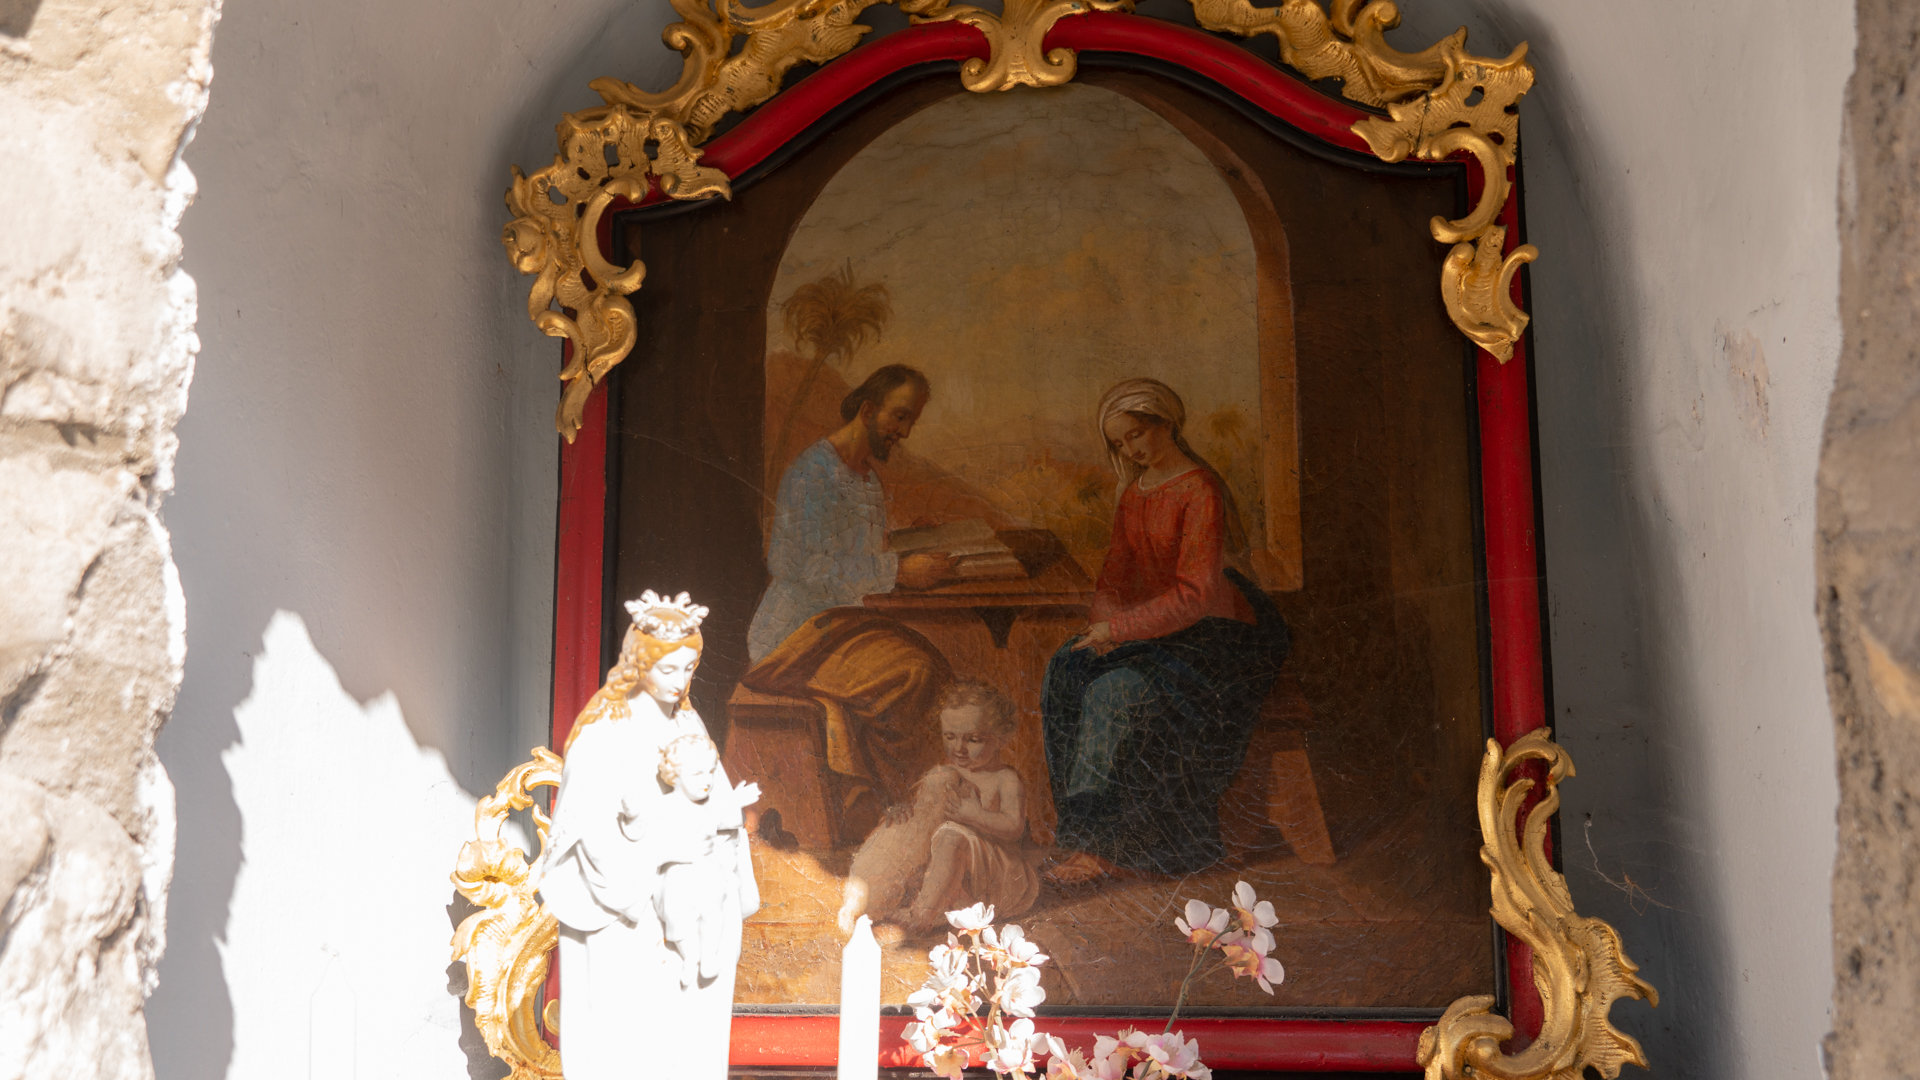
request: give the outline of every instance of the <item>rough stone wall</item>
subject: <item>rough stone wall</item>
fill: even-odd
[[[1840,790],[1839,845],[1833,879],[1834,1029],[1825,1049],[1836,1080],[1920,1076],[1920,837],[1920,7],[1905,0],[1859,0],[1856,69],[1849,87],[1840,187],[1841,305],[1845,342],[1830,408],[1820,476],[1820,603],[1836,729]]]
[[[150,1077],[143,1008],[165,940],[165,897],[173,859],[174,794],[153,750],[154,735],[171,708],[184,654],[184,606],[158,504],[172,486],[173,428],[183,409],[195,351],[195,286],[180,270],[176,225],[194,190],[177,153],[204,107],[211,70],[206,60],[219,0],[13,0],[0,5],[0,195],[7,225],[0,251],[0,902],[0,1077]]]

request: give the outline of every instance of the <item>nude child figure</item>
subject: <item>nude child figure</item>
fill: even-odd
[[[720,975],[728,939],[723,923],[726,897],[741,890],[736,847],[744,842],[742,809],[758,799],[759,787],[751,782],[731,789],[717,779],[720,766],[718,750],[707,736],[695,733],[676,738],[662,749],[657,779],[679,797],[667,800],[651,829],[669,843],[700,852],[700,859],[679,855],[663,860],[655,903],[666,943],[680,955],[680,985],[691,989],[699,979],[713,980]]]
[[[916,933],[946,925],[944,912],[983,902],[992,904],[1003,919],[1029,910],[1038,895],[1037,853],[1027,841],[1024,786],[1018,772],[1003,762],[1002,753],[1017,724],[1011,701],[998,690],[979,680],[960,680],[948,690],[940,706],[941,737],[947,763],[929,769],[915,785],[913,802],[889,808],[883,821],[855,853],[838,920],[848,932],[861,913]]]

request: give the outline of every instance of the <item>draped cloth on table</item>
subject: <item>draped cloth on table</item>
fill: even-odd
[[[1217,805],[1241,765],[1261,707],[1289,651],[1289,632],[1276,606],[1244,576],[1228,568],[1226,576],[1252,606],[1255,622],[1210,616],[1162,637],[1122,642],[1107,651],[1060,649],[1048,666],[1042,704],[1046,755],[1058,821],[1055,844],[1063,850],[1089,852],[1125,868],[1175,875],[1201,870],[1223,858]]]
[[[824,711],[828,768],[837,774],[870,782],[887,803],[906,801],[914,783],[936,758],[939,740],[935,709],[952,676],[948,661],[928,639],[889,617],[859,607],[838,607],[809,618],[741,679],[744,685],[756,692],[816,700]]]

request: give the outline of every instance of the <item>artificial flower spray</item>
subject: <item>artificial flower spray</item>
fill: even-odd
[[[1285,976],[1280,962],[1268,955],[1276,943],[1272,928],[1279,923],[1273,908],[1244,881],[1237,884],[1227,907],[1217,908],[1192,899],[1174,925],[1195,949],[1165,1029],[1158,1034],[1134,1029],[1097,1037],[1091,1055],[1035,1028],[1034,1009],[1046,999],[1040,984],[1040,968],[1049,958],[1015,925],[995,928],[993,907],[983,904],[946,914],[955,932],[930,952],[930,974],[922,989],[907,999],[917,1018],[904,1031],[911,1059],[893,1063],[923,1065],[942,1077],[959,1080],[967,1064],[983,1064],[1002,1076],[1025,1079],[1039,1072],[1035,1057],[1047,1057],[1046,1080],[1210,1080],[1211,1072],[1201,1060],[1198,1042],[1172,1030],[1194,980],[1224,967],[1238,977],[1251,977],[1269,996]]]

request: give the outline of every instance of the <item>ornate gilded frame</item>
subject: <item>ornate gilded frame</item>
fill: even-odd
[[[1464,29],[1415,54],[1396,51],[1383,38],[1400,20],[1392,0],[1290,0],[1263,8],[1244,0],[1190,0],[1201,28],[1247,37],[1271,33],[1287,66],[1312,79],[1340,79],[1343,95],[1373,111],[1346,110],[1314,135],[1385,161],[1470,160],[1471,211],[1459,219],[1432,218],[1432,237],[1451,247],[1441,265],[1441,295],[1451,321],[1481,353],[1477,380],[1494,723],[1480,775],[1481,858],[1492,871],[1492,916],[1506,933],[1511,1017],[1495,1015],[1492,997],[1461,998],[1425,1031],[1364,1031],[1355,1023],[1337,1037],[1230,1020],[1207,1021],[1210,1058],[1229,1068],[1331,1067],[1426,1071],[1427,1077],[1579,1077],[1588,1066],[1612,1078],[1624,1063],[1646,1064],[1638,1043],[1611,1027],[1607,1011],[1620,996],[1657,1001],[1607,924],[1578,915],[1550,856],[1550,823],[1572,762],[1547,733],[1526,339],[1518,271],[1538,253],[1518,240],[1513,174],[1518,146],[1518,103],[1535,76],[1524,45],[1499,61],[1467,53]],[[658,94],[609,77],[592,82],[605,104],[562,117],[554,163],[528,176],[515,167],[503,240],[515,269],[535,277],[527,309],[536,326],[567,343],[556,427],[570,445],[563,461],[562,528],[582,549],[562,561],[556,617],[555,717],[571,717],[597,682],[605,416],[592,391],[634,349],[638,328],[628,296],[643,285],[645,266],[611,263],[610,213],[653,202],[729,198],[743,168],[701,149],[725,116],[770,102],[795,64],[825,64],[852,51],[869,29],[852,21],[877,0],[780,0],[752,9],[724,0],[671,0],[681,18],[662,37],[685,58],[678,81]],[[477,839],[462,850],[454,884],[482,909],[461,925],[453,947],[471,971],[468,998],[489,1048],[520,1077],[559,1077],[559,1057],[542,1035],[537,1006],[555,926],[529,887],[526,858],[500,835],[507,812],[535,805],[531,788],[557,783],[561,761],[542,749],[477,810]],[[935,0],[888,0],[921,25],[950,24],[944,46],[960,48],[962,85],[975,93],[1065,83],[1076,76],[1078,51],[1128,36],[1133,0],[1007,0],[1001,13]],[[806,1064],[833,1051],[831,1030],[781,1030],[786,1047],[819,1045],[744,1064]]]
[[[590,83],[606,104],[564,116],[557,128],[560,148],[552,164],[528,176],[517,167],[505,201],[515,215],[501,238],[516,270],[537,277],[527,299],[529,316],[542,331],[571,345],[555,427],[570,441],[578,435],[590,393],[632,350],[638,329],[628,296],[644,283],[644,265],[614,266],[601,251],[600,230],[609,210],[654,199],[697,200],[731,196],[728,174],[701,162],[700,149],[724,115],[762,105],[778,93],[785,75],[798,63],[823,64],[852,50],[870,29],[852,20],[879,0],[780,0],[755,8],[696,0],[671,0],[685,21],[668,26],[662,39],[684,55],[682,74],[668,90],[654,94],[608,76]],[[1268,9],[1243,0],[1191,0],[1201,27],[1248,37],[1271,33],[1284,62],[1312,79],[1339,78],[1348,99],[1386,110],[1352,125],[1371,153],[1388,162],[1470,155],[1479,165],[1479,199],[1461,220],[1432,219],[1432,235],[1453,247],[1443,264],[1440,287],[1451,320],[1467,337],[1505,363],[1529,320],[1517,302],[1516,271],[1538,255],[1533,245],[1508,245],[1508,229],[1496,220],[1507,203],[1518,142],[1518,102],[1534,82],[1524,43],[1500,61],[1469,54],[1464,28],[1419,53],[1399,53],[1383,38],[1401,19],[1392,0],[1334,0],[1330,11],[1314,0],[1289,0]],[[1048,48],[1049,35],[1064,18],[1092,13],[1132,13],[1133,0],[1007,0],[1002,14],[942,0],[889,0],[919,23],[957,22],[977,29],[989,45],[987,58],[972,57],[961,66],[962,85],[977,93],[1065,83],[1077,73],[1076,51],[1062,44]]]

